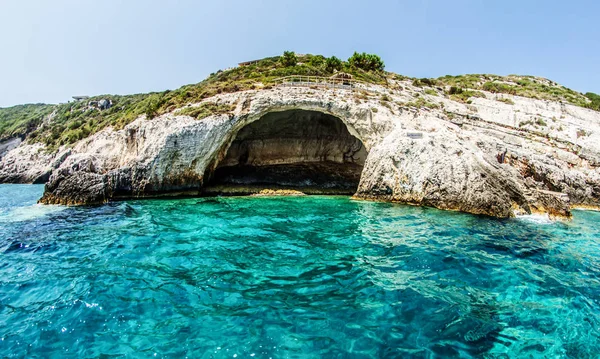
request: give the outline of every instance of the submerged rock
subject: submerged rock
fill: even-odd
[[[27,148],[22,145],[7,153],[0,163],[0,179],[6,180],[8,171],[27,181],[34,177],[25,173],[41,173],[42,168],[52,170],[41,203],[83,204],[100,203],[115,198],[148,197],[166,195],[200,195],[204,187],[224,172],[220,168],[245,165],[254,166],[290,165],[287,171],[293,171],[296,164],[332,161],[336,163],[363,166],[361,175],[355,179],[355,198],[395,201],[500,217],[510,217],[516,214],[545,213],[558,217],[570,217],[570,206],[584,205],[591,207],[600,205],[600,113],[573,106],[513,96],[514,105],[478,97],[469,106],[440,96],[422,95],[438,105],[438,109],[419,109],[401,104],[412,98],[409,91],[419,91],[404,82],[402,92],[374,87],[392,101],[382,101],[376,91],[365,97],[349,90],[317,89],[291,87],[256,90],[219,95],[205,101],[236,106],[232,113],[209,116],[201,120],[179,114],[177,110],[153,119],[140,118],[120,130],[106,129],[77,143],[55,169],[49,163],[57,157],[22,162],[30,164],[15,168],[14,162],[32,156],[15,152]],[[555,124],[542,129],[520,126],[533,114],[555,119]],[[579,139],[578,130],[581,126],[587,129],[587,136]],[[325,172],[336,167],[323,167]],[[340,122],[328,124],[331,119]],[[267,182],[263,188],[271,188]]]

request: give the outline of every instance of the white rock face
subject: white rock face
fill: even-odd
[[[61,163],[72,152],[65,148],[56,153],[47,153],[44,145],[38,143],[34,144],[21,144],[7,152],[2,158],[0,164],[0,183],[45,183],[48,179],[53,170],[57,168]]]
[[[518,213],[546,212],[558,216],[568,216],[571,205],[599,206],[600,200],[600,113],[566,104],[502,95],[513,100],[514,105],[498,102],[494,94],[487,94],[488,98],[476,98],[468,105],[439,96],[428,95],[406,82],[402,82],[403,91],[380,90],[387,98],[374,93],[369,96],[349,91],[286,87],[219,95],[206,101],[236,105],[234,113],[211,116],[201,120],[178,115],[178,111],[152,119],[139,118],[121,130],[106,129],[78,143],[67,153],[44,157],[38,153],[41,145],[23,144],[7,153],[0,163],[0,176],[15,172],[22,181],[31,181],[37,173],[52,171],[42,202],[72,204],[103,202],[112,198],[160,195],[164,193],[198,194],[204,184],[205,176],[217,167],[239,130],[269,113],[290,110],[319,111],[339,118],[353,135],[362,141],[368,153],[356,196],[425,205],[505,218]],[[429,102],[442,106],[438,109],[416,108],[402,104],[415,100],[415,93]]]

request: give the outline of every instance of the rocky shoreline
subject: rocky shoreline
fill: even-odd
[[[497,94],[486,93],[486,98],[475,98],[468,104],[425,93],[418,87],[403,82],[400,91],[376,86],[369,92],[299,87],[279,87],[217,95],[204,101],[232,107],[231,113],[211,115],[200,120],[181,114],[179,109],[152,119],[142,116],[119,131],[108,128],[80,141],[70,148],[63,147],[54,153],[45,153],[43,145],[23,142],[3,153],[0,163],[0,182],[47,182],[45,192],[39,203],[72,205],[102,203],[115,198],[140,198],[171,193],[200,194],[219,166],[246,161],[260,164],[296,162],[306,163],[323,159],[345,163],[358,163],[363,166],[354,196],[358,198],[406,203],[504,218],[520,214],[547,213],[553,217],[569,218],[571,207],[597,208],[600,204],[600,113],[568,104],[511,96],[512,105],[498,100]],[[342,125],[326,125],[334,133],[323,135],[323,129],[303,124],[303,135],[293,136],[293,131],[278,130],[278,125],[291,119],[274,118],[267,127],[265,119],[284,113],[294,121],[315,119],[315,113],[338,119]],[[348,157],[353,137],[364,147],[364,155]],[[415,107],[409,103],[416,97],[425,98],[435,108]],[[244,143],[235,146],[237,135],[248,131]],[[242,147],[254,154],[243,159]],[[277,154],[286,155],[287,160],[275,159]],[[254,123],[254,131],[241,130]],[[261,122],[269,132],[261,132]],[[292,149],[300,154],[292,158]]]

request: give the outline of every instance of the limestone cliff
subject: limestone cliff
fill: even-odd
[[[200,195],[218,179],[226,168],[230,169],[219,184],[230,183],[249,166],[262,177],[251,176],[257,192],[269,187],[270,180],[275,187],[310,188],[316,194],[315,187],[325,188],[328,182],[344,184],[339,188],[350,188],[357,198],[394,201],[501,217],[527,213],[548,213],[553,216],[569,217],[572,206],[598,206],[600,202],[600,113],[569,104],[487,92],[464,103],[404,80],[395,80],[387,86],[372,85],[367,88],[313,88],[306,86],[279,86],[217,95],[183,109],[179,108],[154,118],[140,117],[120,130],[105,129],[51,155],[40,150],[39,144],[23,143],[5,153],[0,163],[0,181],[34,182],[51,173],[41,203],[80,204],[101,203],[110,199],[170,195]],[[231,111],[198,119],[185,115],[189,110],[207,103],[230,106]],[[310,182],[315,167],[329,176]],[[262,174],[265,166],[287,166],[270,168]]]

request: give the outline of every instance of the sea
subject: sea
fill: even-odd
[[[541,216],[499,219],[421,207],[357,200],[344,196],[240,197],[129,200],[96,206],[67,207],[36,204],[43,192],[42,185],[0,185],[0,357],[9,358],[592,358],[600,357],[600,212],[575,211],[571,221],[553,221]]]

